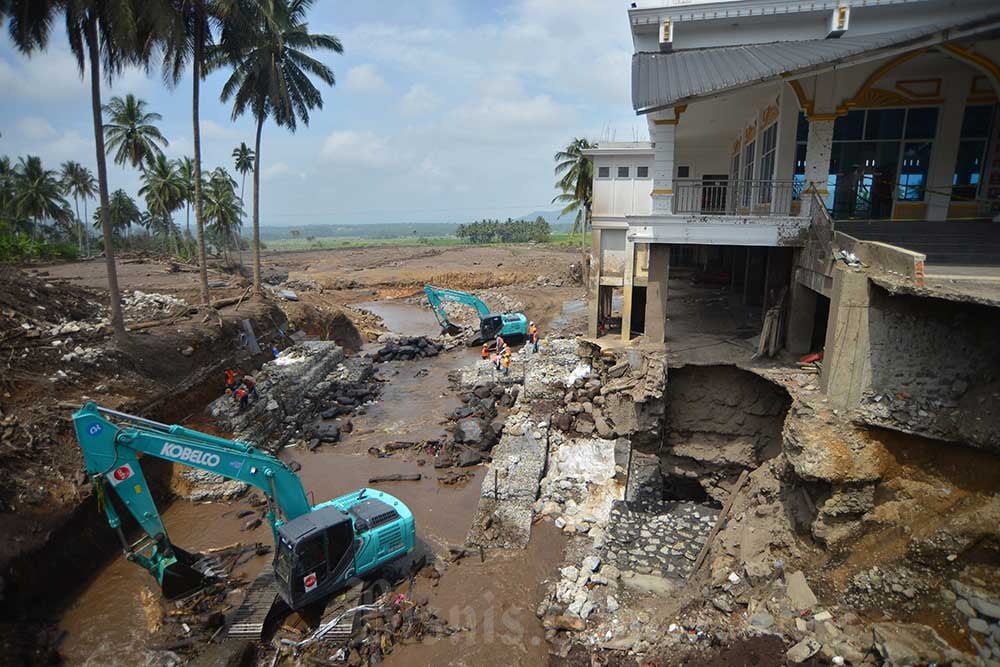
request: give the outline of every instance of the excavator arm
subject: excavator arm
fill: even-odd
[[[277,543],[277,529],[286,522],[308,513],[311,508],[300,480],[283,462],[249,445],[201,433],[175,425],[171,426],[98,407],[91,401],[73,415],[74,426],[87,468],[110,526],[118,532],[127,558],[140,564],[158,579],[167,597],[175,597],[200,585],[201,577],[192,571],[185,558],[189,555],[171,544],[139,462],[139,454],[156,457],[208,471],[226,478],[245,482],[261,490],[268,501],[268,518]],[[117,496],[145,533],[143,538],[130,546],[120,529],[121,521],[113,505],[106,496],[109,489]]]
[[[443,330],[452,334],[459,329],[448,320],[446,312],[443,305],[443,301],[450,301],[470,306],[474,308],[482,320],[490,315],[490,310],[482,300],[470,294],[455,290],[434,287],[428,284],[424,288],[429,302]]]

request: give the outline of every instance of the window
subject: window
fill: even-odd
[[[850,111],[847,115],[838,117],[834,122],[833,141],[855,140],[862,140],[865,116],[865,111],[861,110],[854,111]]]
[[[732,156],[731,163],[731,172],[730,179],[735,183],[740,177],[740,154],[738,151]]]
[[[805,177],[805,170],[807,150],[807,144],[803,142],[797,142],[796,147],[795,163],[794,167],[792,200],[800,200],[802,192],[805,187],[806,178]]]
[[[686,165],[682,165],[677,167],[677,176],[680,180],[680,178],[689,178],[690,174],[690,167]]]
[[[903,201],[923,201],[932,143],[928,142],[907,142],[904,146],[903,158],[899,176],[899,186],[897,198]]]
[[[629,176],[630,168],[627,166],[619,166],[617,169],[617,178],[628,178]]]
[[[938,112],[938,108],[910,108],[907,113],[905,139],[933,139],[936,133]]]
[[[899,140],[903,134],[904,118],[906,114],[906,109],[888,109],[884,110],[868,110],[864,136],[865,140]]]
[[[773,177],[775,164],[777,129],[777,123],[774,123],[764,130],[761,139],[761,148],[760,163],[758,171],[758,178],[763,182],[758,192],[757,203],[764,204],[770,203],[772,198],[772,187],[770,182]]]
[[[993,105],[977,105],[966,107],[963,118],[958,152],[952,180],[951,201],[971,201],[976,199],[985,163],[985,153],[988,143],[994,109]]]
[[[610,178],[610,167],[603,166],[598,168],[598,178]]]
[[[636,176],[638,178],[648,178],[648,166],[638,166]]]
[[[756,142],[752,141],[745,146],[743,153],[743,175],[742,180],[744,181],[743,190],[741,201],[742,206],[749,207],[751,203],[752,199],[751,193],[754,167],[755,143]]]

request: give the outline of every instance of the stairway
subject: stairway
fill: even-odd
[[[836,221],[835,230],[859,239],[886,243],[925,254],[929,265],[975,265],[1000,266],[1000,223],[994,223],[988,220],[978,221],[943,221]]]

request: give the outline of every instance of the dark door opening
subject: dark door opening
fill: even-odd
[[[810,346],[810,351],[818,351],[824,349],[830,306],[830,299],[822,295],[817,294],[814,316],[814,321]]]
[[[636,335],[644,333],[645,329],[646,293],[647,288],[633,286],[632,291],[631,322],[631,334]]]

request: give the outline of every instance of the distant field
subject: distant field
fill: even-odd
[[[354,248],[388,246],[450,246],[471,245],[456,237],[450,236],[442,237],[404,237],[389,239],[376,239],[333,237],[325,237],[267,240],[265,244],[267,250],[284,252],[346,248]],[[580,235],[552,234],[547,245],[576,247],[580,245]],[[589,245],[589,232],[587,241]]]

